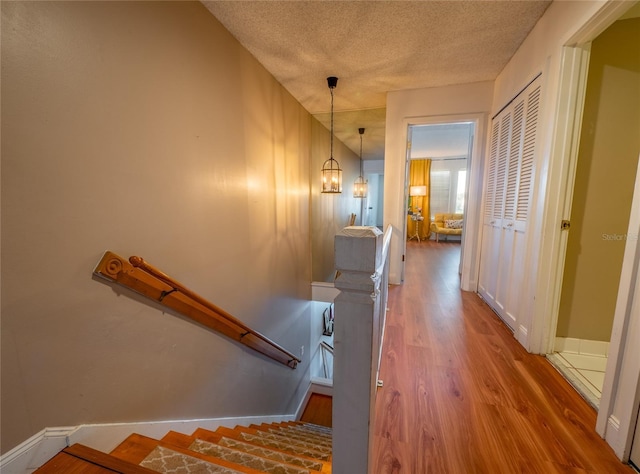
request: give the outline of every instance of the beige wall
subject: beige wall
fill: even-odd
[[[557,336],[604,341],[610,340],[637,166],[640,149],[640,17],[616,22],[596,39],[592,44],[575,186],[558,324]]]
[[[307,359],[294,372],[176,315],[164,313],[92,279],[92,271],[105,249],[124,256],[139,255],[293,352],[309,354],[311,257],[310,178],[316,179],[317,159],[328,149],[329,135],[237,42],[199,2],[2,2],[2,453],[46,427],[94,423],[293,413],[306,388]]]
[[[312,274],[313,281],[328,282],[333,282],[335,275],[334,248],[334,235],[348,224],[350,213],[360,214],[360,203],[358,199],[353,197],[353,182],[359,174],[359,157],[339,141],[334,140],[334,157],[338,162],[343,170],[343,192],[339,194],[324,194],[320,193],[321,185],[321,171],[323,164],[330,156],[330,141],[324,141],[321,146],[315,147],[312,153],[310,178],[311,182],[311,214],[313,218],[311,222]],[[319,142],[320,138],[326,135],[327,131],[323,125],[314,120],[312,124],[312,139],[314,143]],[[338,94],[339,90],[337,87],[333,94]],[[331,99],[327,88],[328,100]],[[359,132],[354,129],[354,135]]]

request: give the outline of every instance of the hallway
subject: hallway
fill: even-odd
[[[460,245],[454,243],[416,242],[408,242],[404,285],[390,287],[389,307],[380,374],[385,386],[378,391],[376,412],[374,473],[379,474],[434,474],[595,473],[633,473],[632,469],[618,461],[611,449],[594,431],[596,413],[543,357],[528,354],[502,322],[476,294],[460,291],[458,269]]]

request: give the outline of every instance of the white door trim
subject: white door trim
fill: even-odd
[[[549,175],[555,182],[547,184],[547,204],[544,214],[539,274],[535,292],[538,297],[538,304],[533,318],[530,353],[546,353],[552,350],[556,333],[567,240],[567,236],[558,230],[560,221],[570,215],[588,67],[590,43],[632,6],[633,2],[611,2],[607,3],[565,43],[561,63],[557,106],[555,114],[557,120],[551,150],[552,159]],[[640,230],[640,170],[636,181],[627,241],[614,320],[608,363],[596,427],[596,431],[603,436],[621,460],[628,460],[638,406],[640,402],[640,359],[637,355],[637,349],[640,345],[640,279],[638,275],[640,248],[638,237]]]
[[[559,231],[561,220],[570,218],[579,144],[590,52],[590,44],[585,47],[564,47],[562,56],[559,89],[559,98],[555,114],[557,118],[552,148],[553,164],[549,174],[559,176],[560,184],[555,190],[550,187],[547,197],[549,205],[543,222],[544,228],[550,230],[542,233],[547,237],[542,242],[540,255],[550,255],[550,259],[540,258],[540,264],[542,268],[548,260],[548,272],[541,268],[537,274],[550,276],[538,280],[535,295],[544,295],[539,298],[538,311],[532,322],[529,351],[533,353],[545,354],[553,351],[557,326],[567,242],[567,233]]]
[[[404,143],[408,144],[409,132],[409,127],[417,125],[429,125],[449,123],[474,122],[474,141],[472,145],[472,153],[469,159],[470,167],[465,218],[465,229],[461,244],[461,253],[462,257],[461,266],[461,289],[465,291],[477,291],[480,253],[482,195],[484,150],[485,142],[487,114],[483,113],[473,113],[469,114],[411,117],[403,119],[403,127],[405,131]],[[407,150],[407,159],[405,172],[404,195],[403,203],[408,201],[408,174],[409,150]],[[406,223],[407,213],[404,209],[404,230],[403,255],[406,255]]]
[[[640,347],[640,279],[639,275],[640,257],[640,162],[639,162],[634,191],[619,287],[614,318],[609,352],[601,401],[595,430],[603,436],[622,460],[628,460],[635,427],[635,419],[640,401],[640,359],[637,348]]]

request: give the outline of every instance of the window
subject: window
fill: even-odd
[[[431,181],[430,186],[430,202],[431,218],[433,219],[436,213],[449,213],[450,205],[451,175],[450,170],[442,170],[436,171],[432,170],[430,176]]]
[[[457,186],[455,206],[455,213],[461,214],[464,213],[465,198],[466,188],[466,169],[458,170],[457,177]]]

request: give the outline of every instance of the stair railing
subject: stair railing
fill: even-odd
[[[168,307],[211,329],[221,333],[289,367],[294,369],[301,360],[290,352],[262,334],[250,328],[229,313],[203,298],[163,272],[144,261],[141,257],[133,256],[127,260],[111,252],[107,251],[95,269],[94,274],[111,282],[115,282],[149,298],[164,306]]]
[[[333,365],[334,349],[331,345],[324,341],[320,341],[320,345],[322,357],[324,379],[333,379]]]
[[[339,274],[335,281],[335,287],[341,291],[335,301],[333,400],[333,470],[334,474],[370,473],[372,468],[373,434],[375,423],[375,406],[376,394],[379,383],[379,371],[387,307],[389,260],[389,248],[392,230],[390,225],[384,234],[375,227],[352,227],[343,229],[335,238],[335,259],[336,269]]]

